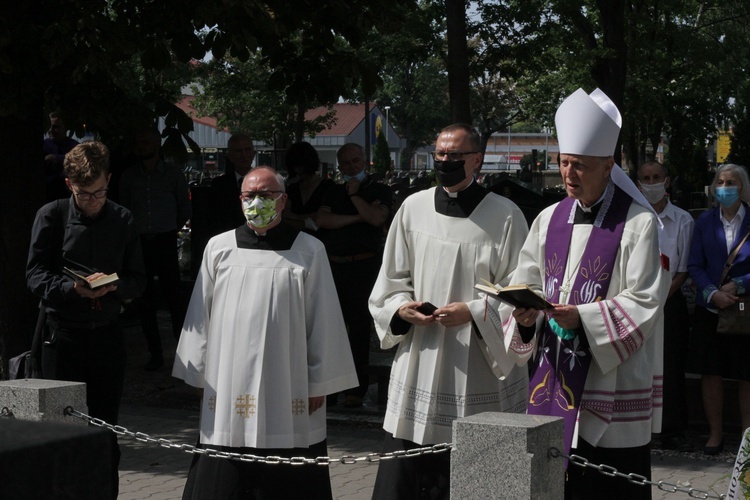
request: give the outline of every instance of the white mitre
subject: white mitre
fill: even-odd
[[[622,118],[616,106],[603,91],[597,88],[590,95],[580,88],[564,100],[557,110],[555,119],[560,153],[585,156],[606,157],[613,156],[622,124]],[[629,177],[616,163],[611,172],[611,180],[638,203],[655,213],[654,209]],[[657,218],[661,225],[661,220]]]
[[[559,147],[559,151],[566,154],[587,156],[606,157],[612,156],[615,150],[622,123],[622,118],[616,106],[601,90],[597,89],[590,95],[580,88],[565,99],[558,109],[555,118]]]

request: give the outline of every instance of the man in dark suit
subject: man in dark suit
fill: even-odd
[[[230,164],[226,172],[212,181],[210,188],[210,210],[211,216],[209,220],[211,231],[210,237],[237,227],[246,223],[242,210],[240,200],[240,187],[243,177],[251,170],[255,152],[252,139],[248,134],[240,132],[232,135],[228,142],[228,159]]]

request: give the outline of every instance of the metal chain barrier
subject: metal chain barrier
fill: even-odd
[[[204,455],[216,458],[269,464],[308,465],[354,464],[363,462],[374,463],[385,460],[414,457],[422,455],[442,453],[452,449],[452,443],[443,443],[425,447],[386,453],[370,453],[363,456],[345,455],[338,458],[323,456],[314,458],[300,457],[261,456],[220,451],[209,448],[200,448],[193,445],[179,443],[163,438],[157,438],[141,432],[133,432],[122,426],[114,425],[80,412],[69,406],[64,409],[64,415],[78,417],[92,425],[108,429],[118,435],[129,437],[142,442],[156,444],[165,448],[176,449],[187,453]],[[725,500],[724,494],[714,494],[703,490],[682,486],[664,481],[652,481],[641,475],[633,473],[625,474],[613,467],[603,464],[593,464],[584,457],[575,454],[569,455],[552,446],[548,451],[548,455],[553,458],[564,458],[578,467],[591,468],[606,476],[623,478],[634,484],[645,486],[652,486],[669,493],[685,493],[692,498]],[[0,416],[7,416],[4,407],[0,412]]]
[[[265,457],[249,454],[244,454],[220,451],[208,448],[200,448],[193,445],[177,443],[167,439],[153,437],[143,432],[133,432],[122,426],[110,424],[102,420],[82,413],[69,406],[64,409],[65,416],[73,416],[81,419],[92,425],[108,429],[118,435],[132,438],[142,442],[156,444],[162,447],[180,450],[188,453],[205,455],[211,457],[250,462],[270,464],[308,465],[328,465],[336,463],[347,464],[354,464],[362,462],[374,463],[384,460],[412,457],[449,451],[452,447],[451,443],[438,444],[426,447],[385,453],[372,453],[362,456],[345,455],[339,458],[333,458],[326,456],[313,458],[301,457],[289,457],[271,456]]]
[[[662,491],[673,493],[681,492],[687,493],[690,498],[709,499],[718,499],[722,500],[727,497],[722,494],[715,494],[702,490],[678,485],[664,481],[660,481],[654,482],[641,475],[633,473],[626,474],[618,471],[616,468],[603,464],[596,465],[590,462],[585,458],[576,454],[568,455],[562,452],[555,447],[551,447],[548,451],[549,456],[555,458],[565,458],[572,464],[581,467],[593,469],[606,476],[626,479],[631,483],[642,486],[653,486]]]

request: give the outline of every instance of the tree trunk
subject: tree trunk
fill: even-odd
[[[370,105],[369,96],[364,96],[364,105],[365,109],[364,116],[364,127],[365,139],[363,147],[365,152],[365,161],[366,169],[369,171],[371,160],[371,143],[370,139],[371,135],[370,118]]]
[[[614,103],[622,114],[623,109],[625,86],[625,80],[627,72],[627,48],[624,23],[625,17],[624,1],[620,0],[596,0],[600,12],[601,26],[603,35],[602,46],[612,52],[607,58],[598,58],[592,70],[593,76],[598,86]],[[619,165],[621,161],[620,140],[614,155],[615,160]]]
[[[469,52],[467,44],[466,11],[466,3],[462,0],[446,0],[447,35],[448,47],[447,63],[451,122],[472,124],[470,104],[469,63]]]

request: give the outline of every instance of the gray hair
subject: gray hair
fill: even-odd
[[[746,203],[750,202],[750,181],[748,177],[747,169],[745,166],[730,163],[719,166],[710,187],[710,194],[715,197],[716,193],[716,190],[715,186],[720,174],[726,172],[734,173],[740,181],[741,187],[740,199]]]

